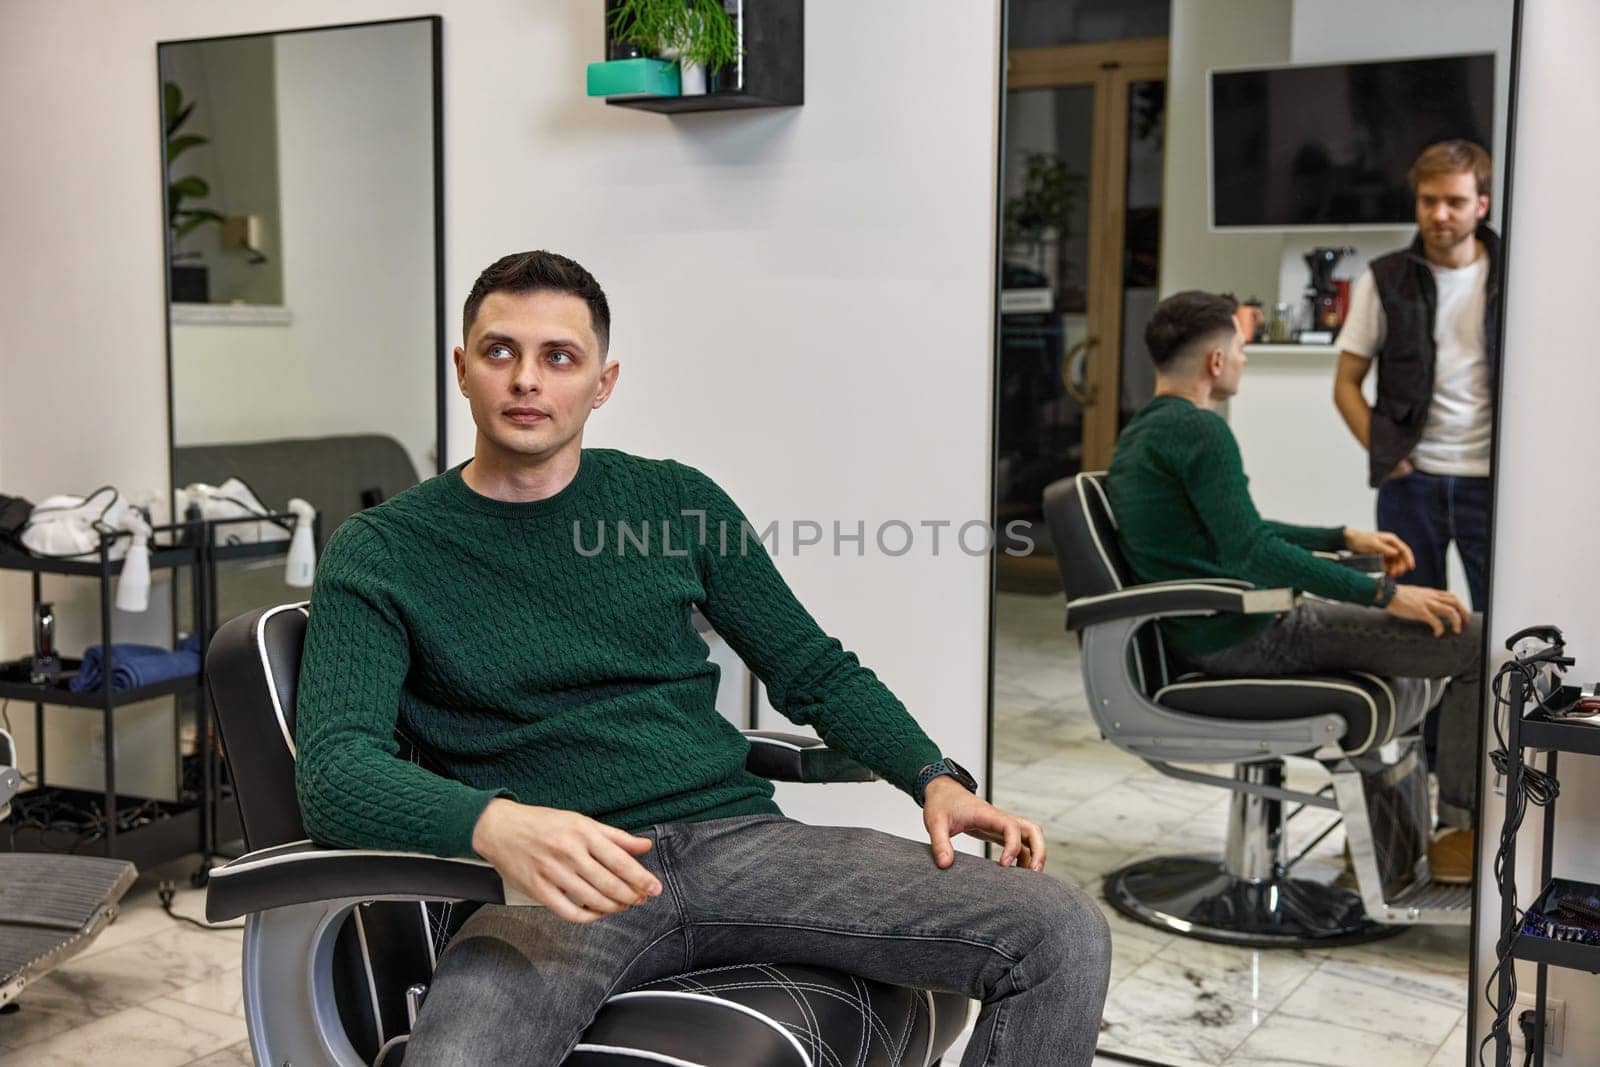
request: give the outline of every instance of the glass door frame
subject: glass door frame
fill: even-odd
[[[1088,215],[1088,259],[1085,338],[1063,353],[1061,372],[1067,389],[1083,408],[1082,471],[1102,470],[1109,464],[1119,429],[1125,230],[1129,111],[1132,84],[1168,79],[1168,38],[1147,37],[1097,43],[1007,50],[1004,92],[1089,86],[1095,91]],[[1082,351],[1082,380],[1075,380],[1071,366]]]

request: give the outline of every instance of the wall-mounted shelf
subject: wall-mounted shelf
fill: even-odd
[[[289,308],[277,305],[186,303],[173,302],[170,307],[171,323],[181,325],[277,326],[282,327],[292,325],[294,316]]]
[[[609,106],[669,114],[801,106],[804,102],[804,0],[725,0],[725,7],[733,17],[745,52],[733,77],[734,88],[693,96],[636,96],[606,98]]]
[[[1326,355],[1335,354],[1340,350],[1333,345],[1284,343],[1251,343],[1244,346],[1245,354],[1250,355]]]
[[[668,114],[794,106],[798,106],[800,101],[777,100],[741,92],[720,92],[688,96],[645,96],[607,99],[607,105]]]

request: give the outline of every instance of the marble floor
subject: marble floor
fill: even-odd
[[[171,919],[158,905],[157,888],[164,877],[182,886],[174,904],[175,911],[198,919],[203,913],[203,891],[189,889],[187,878],[199,860],[197,856],[145,872],[124,898],[121,913],[84,952],[29,987],[18,1000],[19,1011],[0,1016],[0,1067],[82,1067],[93,1064],[137,1064],[141,1067],[232,1067],[251,1064],[243,1012],[241,977],[241,933],[237,930],[203,930]]]
[[[1307,1067],[1458,1067],[1466,1062],[1468,930],[1418,926],[1390,940],[1364,946],[1329,950],[1252,951],[1185,939],[1125,920],[1103,903],[1100,884],[1105,873],[1136,860],[1164,854],[1221,851],[1228,801],[1223,790],[1169,779],[1102,740],[1087,710],[1075,643],[1063,632],[1061,597],[1000,594],[997,616],[993,795],[997,804],[1039,822],[1046,829],[1050,871],[1100,899],[1113,931],[1113,963],[1100,1049],[1179,1067]],[[1305,859],[1301,874],[1334,876],[1342,865],[1342,834],[1336,830]],[[1333,820],[1333,813],[1308,810],[1291,823],[1291,851]],[[1289,767],[1290,783],[1315,786],[1326,780],[1315,763]]]

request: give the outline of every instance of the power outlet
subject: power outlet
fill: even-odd
[[[1545,1026],[1544,1041],[1546,1054],[1553,1056],[1562,1055],[1565,1015],[1565,1001],[1547,997],[1545,1007]],[[1520,1025],[1518,1021],[1523,1011],[1532,1011],[1535,1007],[1535,997],[1530,994],[1519,994],[1510,1023],[1512,1047],[1523,1048],[1524,1043]]]

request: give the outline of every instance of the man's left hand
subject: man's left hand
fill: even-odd
[[[1346,529],[1345,540],[1347,548],[1354,554],[1377,554],[1383,559],[1385,572],[1390,577],[1398,577],[1414,569],[1415,561],[1413,553],[1409,546],[1395,534],[1385,531],[1365,531]]]
[[[933,779],[924,790],[924,819],[936,865],[942,869],[950,867],[955,858],[951,838],[961,832],[1003,847],[998,861],[1001,866],[1023,866],[1034,871],[1043,871],[1046,858],[1046,846],[1042,829],[1036,824],[1006,813],[966,790],[960,783],[947,776]]]

